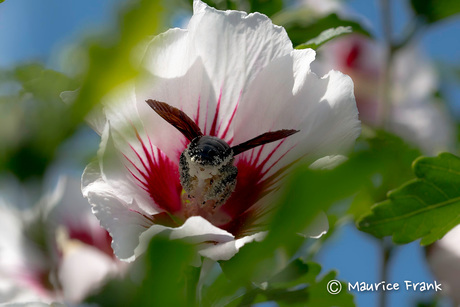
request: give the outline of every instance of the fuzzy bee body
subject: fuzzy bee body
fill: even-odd
[[[182,153],[180,159],[180,181],[189,199],[203,206],[209,203],[213,207],[219,206],[226,202],[234,190],[236,185],[236,180],[238,172],[237,168],[233,165],[234,161],[233,151],[227,143],[218,138],[210,136],[201,136],[192,140],[188,147]]]

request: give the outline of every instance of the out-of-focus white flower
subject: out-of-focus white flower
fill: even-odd
[[[428,59],[423,56],[415,46],[410,45],[400,50],[395,54],[390,71],[390,94],[391,106],[383,106],[381,87],[384,78],[385,48],[377,42],[359,35],[349,35],[328,43],[321,48],[319,59],[313,69],[319,72],[326,71],[330,69],[338,69],[349,75],[353,79],[355,86],[355,94],[361,120],[369,125],[378,126],[385,122],[388,129],[406,140],[418,146],[427,154],[431,154],[452,148],[454,140],[454,127],[451,119],[444,107],[434,96],[437,86],[437,77],[434,69]],[[387,107],[388,113],[384,112]]]
[[[52,300],[50,292],[43,284],[43,273],[48,271],[49,269],[46,263],[46,257],[34,243],[25,236],[25,214],[11,206],[2,199],[0,199],[0,266],[0,302],[22,302],[33,301],[42,298],[48,300]]]
[[[17,210],[7,204],[0,205],[0,259],[0,302],[21,303],[39,302],[46,303],[59,302],[75,304],[81,302],[86,296],[94,291],[108,278],[122,273],[125,269],[125,265],[116,259],[110,246],[111,239],[106,230],[100,227],[98,221],[91,212],[90,207],[81,194],[79,180],[62,177],[54,191],[43,198],[38,205],[28,210]]]
[[[300,1],[299,1],[301,6],[311,9],[319,15],[326,15],[328,14],[341,12],[343,10],[343,6],[340,0],[302,0]]]
[[[455,301],[456,305],[460,305],[460,278],[459,280],[460,272],[460,226],[457,226],[450,231],[440,240],[431,245],[427,249],[427,259],[430,267],[438,282],[442,284],[442,294],[448,295],[450,297]]]
[[[320,78],[310,71],[310,65],[315,56],[314,50],[294,50],[284,29],[272,24],[269,18],[259,13],[248,14],[236,11],[218,11],[199,1],[194,1],[194,12],[187,29],[172,29],[156,37],[146,49],[143,62],[144,73],[134,85],[122,87],[103,102],[105,120],[91,123],[102,138],[97,161],[87,166],[82,179],[82,188],[102,226],[111,233],[115,253],[121,260],[132,261],[143,252],[150,238],[158,233],[167,234],[172,239],[183,238],[199,245],[201,255],[216,260],[228,260],[247,242],[260,239],[265,235],[264,218],[273,206],[273,199],[286,170],[298,161],[312,162],[324,156],[341,154],[351,147],[360,132],[351,78],[335,70]],[[203,171],[185,152],[181,163],[181,155],[191,143],[207,139],[213,144],[202,144],[200,157],[214,158],[219,156],[213,149],[225,154],[225,169],[203,167]],[[279,131],[285,129],[300,130],[295,134],[234,154],[238,145],[268,132]],[[222,198],[206,198],[181,186],[186,183],[207,191],[217,182],[229,188]],[[222,174],[236,175],[232,165],[237,167],[236,186],[232,187]],[[323,224],[313,235],[324,233],[328,226]],[[216,138],[201,138],[200,134]],[[169,118],[168,122],[158,115]],[[178,122],[184,122],[180,129]],[[170,122],[175,121],[175,128]]]

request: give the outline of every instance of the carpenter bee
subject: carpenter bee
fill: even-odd
[[[230,147],[228,143],[218,137],[203,135],[202,131],[194,121],[182,111],[166,103],[150,99],[145,101],[156,113],[182,133],[190,142],[186,149],[181,153],[179,166],[180,178],[181,184],[189,201],[202,207],[210,207],[214,209],[226,202],[235,189],[237,176],[238,172],[237,167],[233,165],[235,156],[250,149],[285,138],[293,134],[298,132],[298,130],[288,130],[284,129],[272,132],[267,132],[252,139],[235,146]]]

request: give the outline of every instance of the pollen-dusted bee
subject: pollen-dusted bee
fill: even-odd
[[[163,102],[150,99],[146,102],[154,111],[183,134],[190,142],[187,148],[182,152],[179,165],[180,169],[180,182],[187,195],[188,199],[201,206],[209,205],[215,208],[225,203],[235,189],[238,170],[233,164],[235,156],[245,151],[261,145],[273,142],[284,138],[298,132],[298,130],[286,130],[286,129],[265,133],[241,144],[231,147],[223,140],[217,137],[204,135],[196,123],[182,111]]]

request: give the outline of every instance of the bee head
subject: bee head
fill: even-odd
[[[199,164],[203,166],[217,166],[221,164],[225,161],[232,156],[232,151],[229,145],[224,141],[216,137],[210,136],[199,136],[192,140],[188,147],[188,153],[192,162]]]

